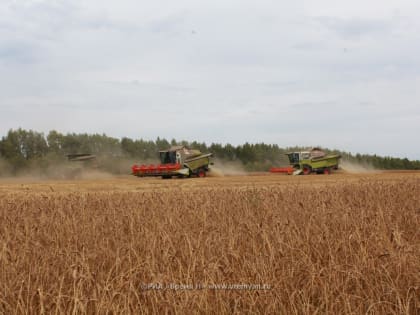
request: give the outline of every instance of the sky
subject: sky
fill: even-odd
[[[368,1],[306,0],[285,1],[263,0],[162,1],[122,0],[0,0],[0,137],[10,129],[22,128],[45,132],[53,129],[65,133],[104,133],[110,136],[150,139],[162,138],[192,141],[239,144],[250,142],[274,143],[282,146],[320,146],[354,152],[420,159],[420,0],[372,0]]]

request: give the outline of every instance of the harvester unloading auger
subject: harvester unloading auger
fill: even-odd
[[[334,154],[327,154],[318,148],[315,148],[310,151],[296,152],[291,152],[286,154],[288,157],[291,166],[285,167],[274,167],[270,169],[270,173],[283,173],[297,175],[308,175],[312,173],[321,174],[330,174],[332,170],[337,170],[341,156]]]
[[[173,146],[167,150],[159,151],[160,159],[161,164],[155,165],[154,164],[148,165],[132,165],[132,174],[141,177],[155,177],[170,178],[174,176],[180,178],[195,176],[198,177],[205,177],[207,172],[209,171],[209,165],[213,165],[210,161],[211,153],[204,154],[198,150],[189,149],[184,146]]]

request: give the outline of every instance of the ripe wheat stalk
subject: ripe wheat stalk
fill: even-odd
[[[168,189],[140,191],[55,191],[36,193],[10,190],[1,192],[0,207],[0,314],[46,313],[102,314],[125,313],[187,313],[193,310],[202,313],[357,314],[420,314],[420,186],[418,178],[391,181],[369,180],[312,185],[226,185],[219,188],[209,184],[180,190],[175,185]],[[269,285],[269,289],[240,289],[239,284]],[[215,289],[211,285],[237,285],[238,289]]]

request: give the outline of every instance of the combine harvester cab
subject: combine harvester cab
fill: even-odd
[[[167,150],[160,151],[159,153],[161,165],[132,165],[132,174],[139,177],[155,177],[170,178],[174,176],[181,178],[195,176],[204,178],[209,170],[210,160],[212,153],[204,154],[197,150],[188,149],[184,146],[174,146]]]
[[[290,167],[280,168],[271,168],[269,172],[276,173],[284,173],[296,175],[308,175],[312,173],[321,174],[330,174],[332,170],[337,170],[339,165],[340,155],[332,154],[327,154],[318,148],[315,148],[310,151],[296,152],[287,153],[288,158],[290,163]]]

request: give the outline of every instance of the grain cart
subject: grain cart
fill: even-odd
[[[296,175],[308,175],[312,173],[321,174],[330,174],[332,170],[337,170],[339,163],[340,155],[332,154],[327,154],[318,148],[315,148],[310,151],[294,152],[287,153],[288,158],[290,163],[290,167],[277,168],[275,167],[270,169],[270,172],[275,173],[284,173]]]
[[[170,178],[174,176],[179,178],[195,176],[198,177],[205,177],[207,172],[209,171],[209,165],[213,165],[210,162],[211,153],[204,154],[198,150],[190,149],[184,146],[173,146],[167,150],[159,151],[160,160],[160,164],[156,165],[153,164],[149,165],[132,165],[132,174],[139,177],[155,177]]]

